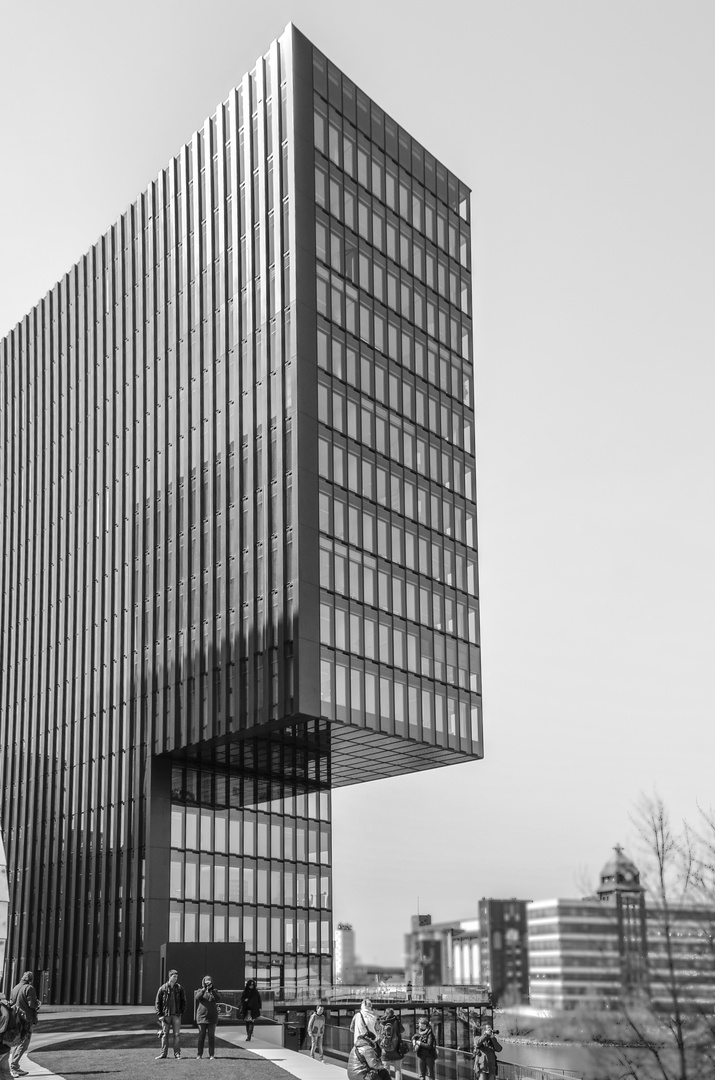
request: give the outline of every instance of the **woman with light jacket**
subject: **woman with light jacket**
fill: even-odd
[[[355,1044],[359,1036],[370,1032],[373,1036],[377,1036],[377,1029],[378,1015],[373,1008],[371,998],[364,998],[361,1003],[360,1011],[355,1014],[351,1023],[351,1030],[353,1034],[353,1040]]]

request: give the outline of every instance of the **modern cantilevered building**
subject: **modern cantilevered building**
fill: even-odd
[[[481,757],[482,744],[476,535],[469,190],[290,25],[210,119],[91,249],[1,342],[0,783],[10,902],[5,985],[30,968],[47,1001],[131,1002],[153,1000],[165,943],[244,942],[248,971],[276,985],[318,985],[332,981],[330,788]]]

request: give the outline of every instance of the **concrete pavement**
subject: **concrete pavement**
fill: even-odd
[[[256,1028],[251,1042],[247,1043],[242,1029],[229,1029],[222,1026],[218,1036],[222,1040],[275,1064],[299,1080],[346,1080],[346,1069],[326,1060],[322,1063],[306,1054],[282,1047],[256,1036]],[[123,1035],[156,1034],[156,1025],[142,1030],[135,1029],[99,1031],[89,1023],[87,1031],[55,1032],[42,1033],[41,1026],[34,1030],[29,1054],[24,1056],[20,1063],[22,1068],[27,1070],[29,1076],[41,1076],[47,1080],[65,1080],[65,1078],[38,1065],[32,1060],[33,1052],[41,1050],[45,1046],[71,1041],[85,1037],[97,1038]],[[109,1009],[98,1010],[76,1010],[63,1013],[58,1009],[44,1014],[58,1019],[65,1015],[74,1019],[81,1015],[89,1020],[107,1016]],[[123,1012],[135,1015],[140,1009],[111,1009],[115,1016]],[[153,1010],[146,1011],[153,1017]]]

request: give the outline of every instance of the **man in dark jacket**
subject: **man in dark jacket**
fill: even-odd
[[[476,1076],[485,1080],[496,1080],[497,1074],[497,1059],[496,1054],[502,1051],[502,1046],[496,1038],[491,1026],[486,1025],[483,1032],[475,1041],[474,1054],[474,1070]]]
[[[11,991],[10,1000],[16,1007],[19,1013],[22,1024],[20,1040],[13,1047],[10,1055],[9,1066],[12,1077],[19,1077],[27,1075],[27,1071],[20,1067],[20,1060],[27,1051],[30,1043],[32,1030],[38,1023],[38,1014],[39,1006],[36,993],[33,984],[33,971],[26,971],[22,976],[20,981]]]
[[[168,981],[160,986],[156,996],[155,1006],[157,1015],[162,1025],[161,1053],[157,1056],[157,1060],[167,1058],[169,1033],[171,1030],[173,1041],[173,1048],[174,1058],[181,1058],[180,1039],[180,1033],[182,1016],[187,1004],[186,994],[178,981],[178,974],[176,970],[170,970]]]

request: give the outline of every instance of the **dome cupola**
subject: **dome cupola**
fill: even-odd
[[[619,892],[643,892],[640,882],[640,874],[636,866],[625,854],[621,846],[617,844],[614,848],[614,855],[607,861],[600,874],[600,884],[598,890],[599,899],[607,899]]]

